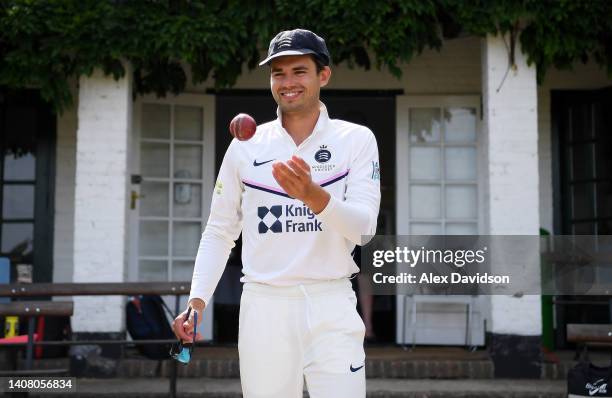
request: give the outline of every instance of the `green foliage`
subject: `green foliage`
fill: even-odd
[[[530,62],[535,62],[538,66],[538,71],[541,79],[545,70],[552,66],[562,69],[569,69],[576,60],[587,62],[589,57],[593,57],[596,62],[607,68],[608,74],[612,74],[612,2],[603,0],[579,1],[561,0],[553,7],[549,6],[551,2],[540,2],[532,0],[530,5],[535,17],[533,23],[526,27],[521,36],[522,49],[528,54]]]
[[[440,48],[443,38],[461,33],[476,35],[509,31],[521,21],[520,42],[530,61],[537,64],[540,77],[552,65],[565,68],[590,56],[612,71],[611,46],[612,2],[604,0],[406,0],[381,1],[349,0],[260,1],[134,0],[0,0],[0,85],[11,87],[39,87],[44,97],[61,109],[72,102],[68,82],[70,78],[91,74],[95,68],[102,68],[106,74],[119,78],[126,73],[126,62],[133,66],[135,94],[154,92],[158,95],[182,92],[187,82],[187,65],[194,83],[204,82],[211,75],[217,87],[231,87],[245,66],[254,68],[270,40],[278,31],[298,27],[309,28],[325,37],[335,63],[346,62],[349,66],[386,68],[397,77],[401,74],[399,66],[427,48]]]
[[[470,0],[440,0],[442,8],[451,15],[455,23],[460,24],[466,32],[481,35],[498,31],[509,32],[517,24],[520,28],[520,43],[522,51],[528,55],[528,62],[537,64],[538,79],[541,83],[546,71],[553,66],[560,69],[569,69],[576,61],[587,62],[591,56],[598,63],[607,68],[608,73],[612,75],[612,2],[608,0]]]

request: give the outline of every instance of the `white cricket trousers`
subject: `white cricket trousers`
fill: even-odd
[[[241,298],[238,342],[242,391],[245,398],[302,398],[304,378],[311,398],[365,398],[365,354],[363,345],[365,326],[356,310],[357,299],[348,278],[318,283],[286,287],[278,287],[252,282],[245,282]]]

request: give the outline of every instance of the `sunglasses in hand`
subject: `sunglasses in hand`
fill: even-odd
[[[198,315],[197,311],[194,311],[194,318],[193,341],[190,343],[183,343],[180,338],[177,342],[173,344],[170,350],[170,357],[182,363],[187,364],[190,362],[191,356],[195,346],[196,342],[197,329]],[[185,320],[188,320],[192,309],[193,308],[189,307],[186,315]]]

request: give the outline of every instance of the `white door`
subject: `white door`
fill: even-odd
[[[479,163],[481,159],[480,130],[480,101],[478,96],[398,96],[397,101],[397,127],[396,131],[397,147],[397,235],[476,235],[482,232],[482,188]],[[418,344],[463,345],[468,338],[470,345],[484,345],[483,301],[478,297],[468,298],[473,304],[470,332],[466,327],[467,318],[466,297],[434,297],[443,302],[433,303],[416,303],[416,328],[412,327],[413,316],[411,299],[397,295],[397,342],[401,344],[410,343],[414,340]]]
[[[130,252],[129,281],[191,281],[194,263],[202,231],[208,218],[211,195],[214,183],[214,96],[183,94],[176,97],[161,99],[146,97],[138,100],[134,108],[132,146],[135,150],[131,166],[132,170],[130,220]],[[213,305],[204,312],[203,333],[205,339],[212,339]],[[174,310],[174,296],[165,296],[165,302]],[[186,307],[188,296],[183,296],[180,302],[181,311]]]

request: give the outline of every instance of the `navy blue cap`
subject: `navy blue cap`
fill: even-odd
[[[309,30],[301,29],[296,29],[288,31],[283,31],[278,34],[271,40],[268,52],[268,57],[258,64],[261,66],[267,64],[273,59],[281,56],[313,54],[325,65],[329,65],[330,61],[330,56],[326,45],[324,39]]]

